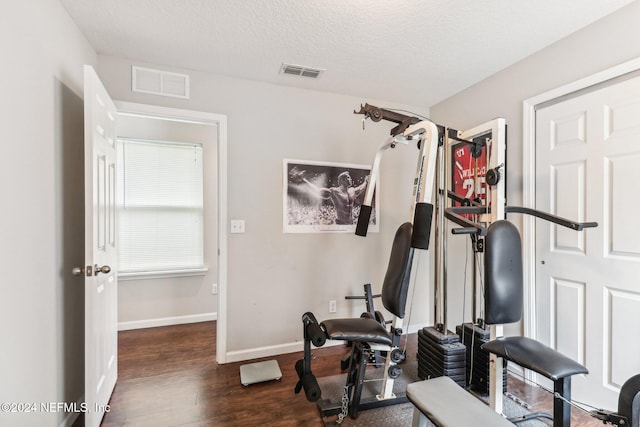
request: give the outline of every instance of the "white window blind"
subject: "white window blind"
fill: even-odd
[[[118,140],[119,169],[118,176],[119,271],[124,273],[184,270],[202,268],[204,263],[203,236],[203,151],[201,145],[125,139]]]

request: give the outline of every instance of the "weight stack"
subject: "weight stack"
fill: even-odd
[[[447,376],[464,388],[466,384],[466,373],[465,369],[466,357],[466,348],[460,341],[460,337],[452,332],[444,334],[432,327],[426,327],[418,331],[418,377],[421,379],[426,379],[443,376]]]
[[[466,370],[467,386],[476,392],[482,395],[489,395],[490,391],[489,381],[490,379],[490,354],[485,350],[481,349],[481,345],[490,340],[490,331],[484,329],[476,325],[469,323],[465,323],[456,327],[456,333],[461,337],[461,341],[466,347]],[[503,391],[507,391],[507,362],[503,359]]]

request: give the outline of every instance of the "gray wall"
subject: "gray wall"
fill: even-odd
[[[588,76],[627,61],[640,57],[640,2],[634,2],[615,13],[527,58],[431,108],[432,119],[458,129],[465,129],[497,117],[505,117],[508,125],[507,140],[507,202],[511,205],[522,205],[522,179],[523,101],[529,98]],[[451,247],[450,259],[459,266],[464,262],[460,247]],[[455,306],[461,302],[461,286],[451,289],[452,301],[449,306]],[[463,283],[462,270],[451,265],[448,270],[455,276],[452,282]],[[522,219],[515,215],[512,220],[521,228]],[[449,322],[458,322],[458,313],[452,312],[454,319]],[[519,328],[511,328],[511,333],[520,333]],[[453,259],[453,253],[460,255],[459,259]]]
[[[98,62],[95,53],[57,0],[31,0],[27,2],[4,2],[0,19],[0,57],[3,63],[0,82],[0,115],[2,119],[2,142],[0,146],[0,194],[2,198],[0,229],[0,271],[2,296],[0,300],[0,402],[77,402],[82,398],[84,370],[84,291],[82,278],[71,277],[70,270],[84,262],[83,138],[82,65]],[[39,412],[22,414],[0,412],[0,425],[23,426],[52,426],[61,424],[65,414]]]
[[[165,69],[161,66],[140,63],[121,58],[100,56],[98,72],[114,100],[158,105],[228,115],[228,218],[246,220],[246,234],[228,234],[228,350],[236,360],[251,357],[253,349],[268,348],[273,352],[285,351],[302,338],[300,317],[306,311],[313,311],[320,318],[328,318],[328,300],[338,300],[337,316],[359,315],[365,305],[343,300],[346,294],[362,294],[362,284],[369,282],[378,290],[386,267],[390,242],[397,226],[409,218],[409,208],[417,158],[417,147],[399,147],[384,156],[381,180],[381,230],[364,239],[350,234],[284,234],[282,230],[283,200],[283,158],[363,164],[370,165],[378,146],[386,140],[392,124],[369,122],[363,132],[360,117],[352,113],[363,101],[390,107],[386,102],[299,89],[184,70],[169,70],[190,74],[192,99],[186,100],[131,92],[131,65]],[[425,273],[412,313],[411,324],[425,324],[430,322],[429,281]],[[427,114],[426,109],[413,107],[417,113]],[[121,283],[121,290],[130,283]]]

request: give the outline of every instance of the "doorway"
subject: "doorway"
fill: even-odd
[[[164,325],[216,320],[217,338],[216,358],[218,363],[226,363],[226,241],[227,194],[226,189],[226,116],[208,113],[116,101],[118,116],[117,136],[170,141],[198,142],[202,144],[204,155],[204,234],[205,270],[197,272],[178,272],[142,277],[130,277],[120,281],[120,311],[125,320],[120,323],[120,330]],[[196,314],[183,314],[192,310]]]

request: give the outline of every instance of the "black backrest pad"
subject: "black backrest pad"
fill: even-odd
[[[389,261],[382,288],[381,296],[382,302],[385,308],[394,315],[400,318],[404,318],[412,264],[413,250],[411,247],[412,223],[406,222],[399,227],[395,235],[392,247]]]
[[[522,316],[523,290],[521,242],[519,231],[513,224],[505,220],[493,222],[489,228],[485,242],[485,324],[499,324],[518,322]]]

